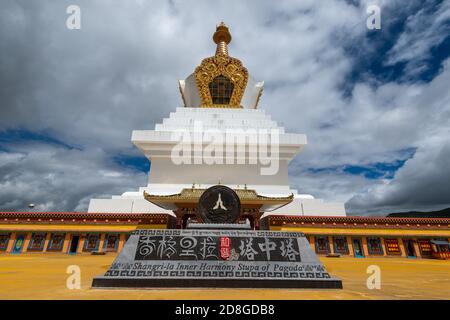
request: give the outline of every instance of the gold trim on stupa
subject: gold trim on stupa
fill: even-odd
[[[241,61],[228,55],[228,49],[227,45],[230,43],[232,38],[228,28],[222,21],[216,28],[216,31],[213,36],[213,40],[217,45],[215,56],[204,59],[195,71],[195,77],[197,86],[201,101],[200,107],[219,108],[242,108],[241,101],[248,82],[248,70],[243,66]],[[214,104],[211,94],[209,85],[218,76],[223,76],[230,80],[233,85],[233,90],[228,104]]]

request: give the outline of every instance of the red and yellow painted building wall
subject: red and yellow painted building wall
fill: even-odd
[[[59,253],[79,253],[120,252],[130,233],[137,228],[144,228],[159,229],[171,227],[174,222],[172,217],[164,214],[101,214],[70,212],[0,212],[0,253],[31,253],[36,252]]]
[[[354,257],[389,257],[450,258],[450,253],[446,244],[450,239],[450,218],[398,218],[376,217],[354,217],[289,216],[275,215],[261,219],[261,228],[277,231],[294,231],[303,232],[309,240],[312,249],[319,255],[338,255]],[[127,214],[105,213],[53,212],[0,212],[0,254],[39,253],[53,253],[84,254],[119,252],[132,231],[138,228],[162,229],[176,227],[176,218],[165,214]]]
[[[282,231],[294,231],[303,232],[307,237],[312,248],[317,254],[328,255],[338,255],[358,257],[376,256],[383,257],[394,256],[424,258],[450,258],[450,252],[447,244],[450,239],[450,219],[444,218],[405,218],[371,217],[352,216],[342,217],[296,216],[269,216],[262,221],[262,225],[271,230]],[[435,241],[444,245],[436,245]]]

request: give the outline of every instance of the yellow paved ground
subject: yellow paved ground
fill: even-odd
[[[179,289],[167,290],[156,289],[148,290],[102,290],[90,288],[93,276],[103,274],[114,259],[114,255],[99,256],[81,255],[76,256],[35,254],[11,255],[1,254],[0,259],[0,299],[450,299],[450,261],[431,260],[427,259],[419,260],[400,258],[368,258],[364,259],[344,258],[321,258],[328,271],[335,276],[343,280],[344,290],[302,290],[258,289]],[[70,265],[80,265],[82,284],[80,290],[70,290],[66,288],[66,268]],[[381,268],[382,286],[380,290],[369,290],[366,285],[367,274],[365,269],[370,265],[377,265]]]

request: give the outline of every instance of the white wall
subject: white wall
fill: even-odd
[[[175,215],[172,211],[163,209],[151,203],[144,199],[129,199],[124,198],[120,199],[91,199],[88,210],[89,213],[134,213],[163,214]]]
[[[291,203],[278,209],[271,212],[267,212],[262,216],[273,215],[278,215],[311,216],[346,216],[345,208],[343,203],[333,202],[326,202],[321,199],[301,199],[295,198]]]

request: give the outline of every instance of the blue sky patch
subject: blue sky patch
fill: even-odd
[[[341,85],[341,89],[345,97],[350,96],[353,89],[354,85],[360,82],[366,82],[370,79],[371,83],[375,85],[393,81],[401,83],[408,82],[429,82],[435,78],[442,69],[442,62],[450,56],[450,21],[446,22],[445,26],[448,33],[438,45],[431,47],[426,57],[416,57],[421,67],[419,71],[409,75],[407,66],[410,61],[398,61],[397,63],[390,65],[386,63],[389,59],[389,53],[405,30],[408,17],[423,9],[432,18],[431,13],[437,10],[443,4],[443,0],[431,0],[429,1],[421,1],[414,3],[410,2],[408,6],[401,4],[405,8],[394,6],[390,8],[388,12],[382,10],[382,26],[381,30],[368,30],[365,35],[365,39],[358,41],[351,41],[344,42],[344,50],[347,56],[353,57],[354,61],[352,70]],[[344,39],[338,38],[337,41],[341,42]]]
[[[141,156],[128,155],[124,154],[120,154],[113,157],[113,161],[120,166],[133,169],[139,171],[146,173],[148,173],[151,165],[149,160],[145,157]]]
[[[405,155],[405,157],[391,162],[378,162],[365,165],[347,165],[330,167],[318,168],[309,168],[305,171],[315,174],[324,173],[341,173],[353,175],[361,175],[368,179],[393,179],[396,172],[404,165],[406,161],[414,156],[416,148],[408,148],[399,152]]]
[[[57,146],[72,150],[73,149],[82,150],[81,146],[73,145],[68,144],[56,138],[52,137],[52,135],[45,132],[35,132],[27,130],[19,129],[9,129],[11,130],[0,131],[0,148],[6,151],[8,150],[8,144],[16,144],[26,142],[39,142]]]

